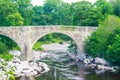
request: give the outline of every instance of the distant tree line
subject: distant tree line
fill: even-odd
[[[45,0],[45,2],[43,6],[34,6],[31,4],[31,0],[0,0],[0,26],[19,26],[40,25],[69,25],[86,26],[98,26],[99,22],[103,20],[109,15],[115,15],[120,17],[120,0],[109,0],[109,2],[105,0],[98,0],[93,4],[87,1],[84,1],[84,0],[80,2],[72,3],[73,4],[66,3],[61,0]]]

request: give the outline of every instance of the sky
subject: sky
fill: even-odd
[[[36,4],[36,6],[41,5],[43,5],[45,0],[32,0],[32,4],[35,6]],[[64,0],[62,1],[70,3],[80,1],[82,0]],[[93,3],[97,0],[85,0]]]

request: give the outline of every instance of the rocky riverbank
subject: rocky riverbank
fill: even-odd
[[[35,76],[49,71],[49,69],[48,65],[42,62],[37,62],[33,61],[27,62],[29,61],[20,61],[19,56],[20,56],[20,52],[18,51],[11,50],[13,51],[9,51],[11,52],[9,53],[14,55],[14,58],[10,61],[6,62],[4,59],[0,58],[0,80],[9,80],[9,76],[10,77],[13,75],[17,77],[24,76],[29,76],[27,77],[31,76]],[[43,55],[41,54],[42,57],[46,55],[43,54]],[[13,74],[7,74],[11,72]]]
[[[107,71],[108,72],[117,72],[119,69],[119,67],[115,66],[111,66],[110,63],[105,60],[105,59],[97,57],[95,58],[90,57],[92,56],[87,56],[85,54],[81,55],[82,56],[78,59],[82,62],[83,62],[86,68],[89,68],[94,70],[96,74],[98,74],[103,73]]]
[[[11,61],[7,62],[3,59],[0,58],[0,78],[1,78],[0,80],[8,80],[9,76],[11,76],[11,74],[6,74],[9,72],[13,71],[13,72],[12,75],[13,73],[16,77],[23,76],[36,76],[36,75],[44,73],[49,71],[49,69],[47,65],[47,64],[41,62],[37,62],[41,59],[45,57],[48,57],[53,56],[52,52],[50,54],[48,53],[50,51],[52,50],[54,51],[58,51],[56,52],[61,51],[59,52],[63,51],[67,51],[68,44],[62,45],[64,44],[58,44],[57,43],[57,47],[55,46],[56,44],[48,44],[50,45],[46,45],[42,46],[48,51],[48,52],[43,52],[39,51],[33,51],[33,60],[31,62],[25,61],[20,61],[19,56],[21,55],[20,51],[13,50],[9,53],[14,55],[14,57]],[[94,70],[96,74],[98,74],[106,72],[106,71],[111,72],[117,72],[115,71],[119,70],[119,68],[115,66],[115,67],[110,65],[106,60],[98,57],[94,58],[90,57],[92,56],[87,56],[84,54],[79,57],[76,57],[72,56],[72,59],[75,59],[76,63],[77,62],[79,61],[83,63],[86,68],[89,68]],[[55,54],[53,58],[57,59],[57,56],[56,58]],[[65,60],[67,59],[63,59],[63,61]],[[52,45],[53,47],[50,46]],[[6,65],[3,65],[4,64]]]

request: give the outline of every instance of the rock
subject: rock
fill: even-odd
[[[4,60],[0,58],[0,66],[2,66],[2,62],[7,63],[7,66],[4,66],[4,69],[3,66],[0,70],[0,77],[1,79],[0,80],[3,79],[1,80],[9,80],[5,78],[6,79],[2,78],[5,76],[3,75],[7,73],[3,73],[6,71],[12,71],[10,70],[14,71],[14,75],[17,77],[24,76],[30,77],[28,76],[35,76],[39,74],[44,73],[48,71],[49,71],[49,69],[47,65],[48,64],[46,64],[42,62],[37,62],[39,63],[34,62],[22,61],[20,61],[20,59],[16,57],[14,57],[11,61],[7,62],[4,62]],[[8,73],[6,76],[9,78],[8,76],[10,75]],[[2,77],[1,76],[2,73]]]
[[[83,61],[85,65],[87,65],[91,63],[91,60],[87,58],[84,60]]]
[[[33,51],[33,61],[36,62],[42,58],[47,57],[50,55],[46,52],[37,51]]]
[[[38,64],[39,67],[40,65],[43,70],[43,72],[41,73],[48,72],[50,69],[47,67],[49,66],[44,63],[40,62]]]
[[[14,69],[15,73],[15,74],[17,77],[22,76],[34,76],[39,74],[37,73],[43,73],[49,71],[49,70],[48,66],[44,63],[40,62],[38,63],[25,61],[21,61],[17,58],[15,57],[10,63],[9,61],[7,67],[10,68]],[[7,69],[7,68],[6,67],[6,69]]]
[[[99,64],[108,65],[108,64],[104,59],[97,57],[94,59],[96,64]]]
[[[15,57],[19,57],[21,54],[21,52],[17,50],[11,50],[9,53],[14,55]]]
[[[5,62],[5,60],[1,58],[0,57],[0,62]]]
[[[86,58],[86,54],[80,54],[82,55],[78,56],[81,61],[85,60]]]
[[[1,69],[0,70],[0,80],[9,80],[8,74],[6,74],[6,72]]]
[[[14,57],[12,61],[13,63],[17,63],[20,64],[20,59],[19,59],[16,57]]]
[[[83,62],[85,65],[85,67],[93,69],[95,69],[96,74],[104,73],[106,71],[115,72],[120,69],[117,68],[116,70],[115,68],[110,66],[105,59],[97,57],[95,58],[89,57],[85,57],[87,58],[84,58]]]
[[[104,65],[97,65],[97,70],[105,70],[104,67]]]
[[[95,64],[89,64],[88,67],[92,69],[95,69],[97,65]]]
[[[105,70],[95,70],[96,75],[97,74],[100,74],[105,72]]]

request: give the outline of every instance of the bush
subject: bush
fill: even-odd
[[[114,64],[120,66],[120,28],[118,29],[117,27],[116,31],[115,29],[113,34],[112,32],[109,36],[109,37],[106,42],[107,42],[107,48],[106,55],[106,59],[107,59]]]

